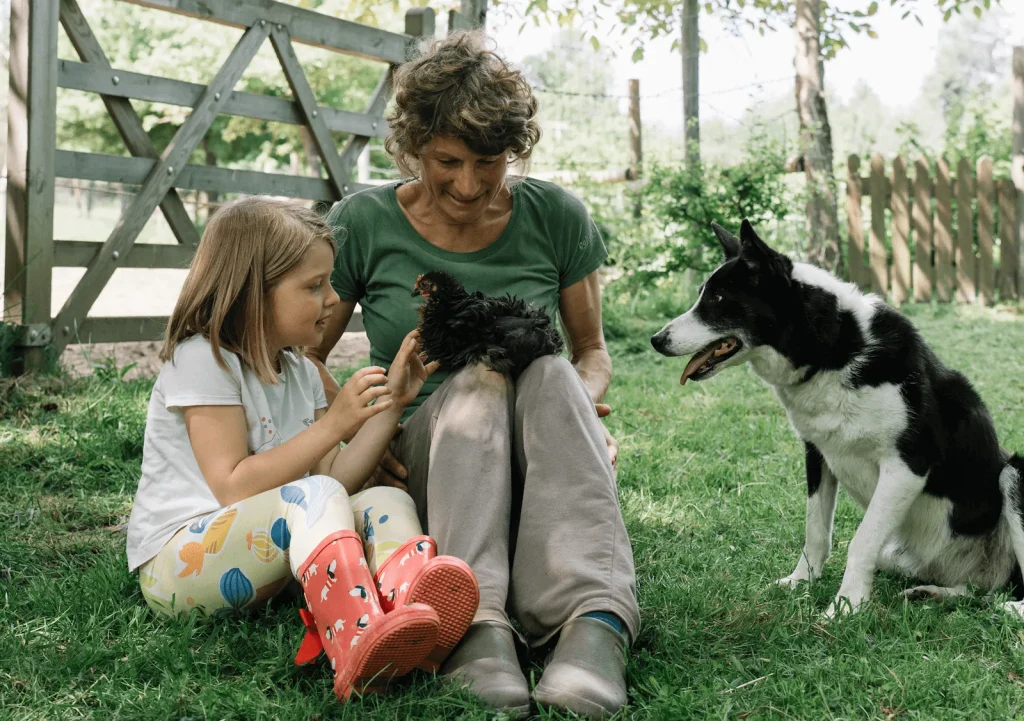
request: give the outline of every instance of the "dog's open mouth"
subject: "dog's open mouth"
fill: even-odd
[[[679,382],[683,385],[689,380],[699,381],[707,378],[714,374],[720,364],[732,357],[741,349],[742,344],[737,338],[727,337],[716,340],[694,355],[690,360],[685,368]]]

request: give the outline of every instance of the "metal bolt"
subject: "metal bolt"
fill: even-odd
[[[375,130],[377,128],[377,124],[379,124],[375,121],[373,121],[371,125],[371,128]]]
[[[112,78],[112,82],[114,85],[118,85],[120,81],[119,76],[115,75]]]
[[[31,330],[30,330],[28,335],[30,340],[34,340],[36,339],[38,334],[37,330],[33,329]]]
[[[343,187],[343,192],[347,193],[349,190],[349,186],[345,185]]]
[[[168,166],[166,170],[167,175],[173,175],[174,171],[174,170],[173,166]]]
[[[318,115],[318,111],[314,109],[311,114],[313,118],[316,118]]]
[[[221,97],[221,93],[219,92],[215,92],[214,96],[214,100],[217,101],[219,101]]]
[[[261,27],[265,27],[266,25],[266,20],[260,20],[260,25]]]
[[[278,24],[277,23],[276,28],[278,31],[282,31],[283,30],[283,26],[282,24]]]
[[[64,326],[63,329],[63,333],[66,335],[70,334],[70,329],[68,326]]]
[[[112,256],[114,260],[117,260],[119,257],[119,251],[116,251],[116,250],[112,252]]]

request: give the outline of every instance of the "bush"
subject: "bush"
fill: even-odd
[[[784,168],[785,157],[782,146],[763,137],[755,137],[748,146],[746,160],[728,168],[710,162],[694,168],[655,164],[646,171],[646,181],[640,194],[643,210],[641,221],[619,238],[613,251],[613,261],[630,285],[643,285],[672,273],[688,269],[706,273],[720,262],[721,253],[710,227],[713,221],[736,233],[743,218],[747,219],[761,231],[769,235],[771,222],[786,218],[794,207],[793,194],[787,186]]]

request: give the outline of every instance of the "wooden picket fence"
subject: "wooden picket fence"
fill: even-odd
[[[893,160],[890,175],[886,174],[883,156],[871,156],[868,176],[860,176],[861,159],[855,154],[848,157],[847,212],[849,246],[848,278],[866,290],[890,297],[895,305],[911,300],[993,304],[997,300],[1017,300],[1024,288],[1018,287],[1020,238],[1016,220],[1018,191],[1010,179],[994,179],[992,158],[982,156],[974,165],[965,157],[958,162],[954,178],[949,162],[940,158],[933,173],[926,159],[916,160],[911,179],[909,162],[901,155]],[[862,200],[870,198],[868,241],[865,245]],[[890,213],[891,239],[887,242],[887,209]]]

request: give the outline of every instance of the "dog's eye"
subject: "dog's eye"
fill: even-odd
[[[722,301],[722,296],[719,294],[711,294],[708,299],[711,303],[718,303]]]

